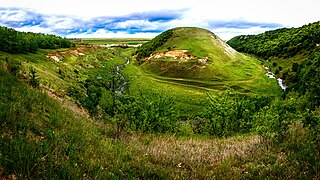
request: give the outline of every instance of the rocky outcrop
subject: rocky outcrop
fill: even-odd
[[[187,50],[170,50],[172,51],[168,51],[159,53],[152,54],[148,57],[144,59],[147,60],[158,59],[171,58],[174,60],[188,60],[195,59],[202,63],[207,63],[208,59],[208,57],[203,58],[199,58],[190,54],[187,53]]]

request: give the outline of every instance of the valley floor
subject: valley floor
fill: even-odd
[[[247,133],[236,133],[222,137],[206,134],[202,135],[192,132],[187,121],[179,130],[186,134],[172,133],[155,133],[135,131],[118,123],[119,117],[129,118],[125,115],[113,118],[107,117],[88,116],[91,112],[85,111],[77,106],[80,102],[68,96],[68,87],[78,88],[82,92],[96,90],[94,86],[86,87],[86,79],[95,80],[105,76],[106,68],[126,62],[121,56],[129,56],[133,51],[129,49],[120,52],[115,49],[89,49],[81,52],[86,55],[65,55],[62,62],[57,62],[44,57],[49,53],[57,53],[51,50],[41,50],[38,54],[14,55],[1,52],[0,67],[0,179],[7,179],[134,179],[232,179],[261,178],[302,179],[319,178],[318,154],[315,153],[314,142],[310,140],[309,129],[298,122],[291,125],[288,131],[286,142],[271,141],[275,133],[266,134],[253,132]],[[129,89],[133,95],[140,93],[147,93],[153,90],[157,93],[166,95],[171,94],[180,107],[185,107],[185,113],[182,109],[180,115],[202,111],[204,106],[209,104],[207,91],[190,85],[179,86],[180,82],[176,82],[168,78],[161,78],[156,75],[151,76],[134,64],[130,64],[123,72],[132,84]],[[275,123],[268,122],[272,128],[279,121],[279,114],[271,108],[282,107],[281,102],[266,108],[256,116],[268,118],[275,118]],[[34,67],[43,86],[42,91],[36,88],[31,88],[27,73],[29,67]],[[14,64],[9,65],[5,58],[21,61],[23,73],[14,74],[12,68]],[[287,113],[289,118],[294,117],[296,112],[294,108],[295,101],[290,101],[281,115]],[[210,89],[211,96],[218,96],[220,92]],[[256,132],[262,131],[270,126],[261,126]],[[270,94],[279,90],[271,87]],[[147,101],[148,104],[154,105],[156,101]],[[96,96],[92,96],[92,103]]]

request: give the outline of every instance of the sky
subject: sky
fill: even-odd
[[[224,40],[228,40],[234,36],[246,34],[255,34],[283,27],[297,27],[320,20],[320,15],[319,10],[320,4],[320,0],[210,0],[158,0],[156,1],[150,0],[42,0],[0,0],[0,26],[5,26],[13,28],[19,31],[32,32],[38,32],[57,35],[69,38],[84,38],[143,37],[151,38],[168,29],[176,27],[200,27],[210,30]]]

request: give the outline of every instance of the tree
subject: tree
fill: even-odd
[[[39,88],[40,84],[40,80],[39,79],[36,75],[36,73],[37,73],[35,68],[31,67],[29,69],[30,73],[29,84],[34,88]]]

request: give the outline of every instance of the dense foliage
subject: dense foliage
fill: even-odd
[[[68,94],[76,99],[80,105],[88,109],[91,116],[99,117],[108,122],[115,123],[120,130],[125,129],[136,131],[156,133],[175,132],[175,128],[177,128],[177,114],[174,109],[175,103],[170,97],[160,96],[154,94],[148,95],[142,94],[138,97],[132,96],[124,92],[125,94],[117,92],[118,86],[122,83],[120,78],[116,73],[114,67],[111,67],[108,74],[107,72],[104,76],[99,76],[99,78],[94,77],[94,76],[87,79],[82,83],[85,89],[84,93],[80,89],[73,86],[68,89]]]
[[[142,58],[147,57],[154,52],[157,48],[158,47],[162,46],[172,35],[172,30],[168,30],[166,31],[155,37],[155,38],[148,42],[144,44],[138,49],[136,53],[137,57],[137,59],[141,59]]]
[[[287,57],[291,57],[295,55],[299,52],[304,50],[308,52],[317,46],[320,42],[320,21],[314,23],[297,28],[284,28],[265,32],[261,34],[255,35],[243,35],[235,37],[228,41],[227,43],[232,47],[238,51],[243,52],[254,54],[267,59],[272,56],[281,57],[279,56]]]
[[[302,63],[301,64],[295,63],[292,64],[292,68],[288,71],[286,71],[283,75],[283,77],[290,88],[287,90],[292,91],[296,91],[300,93],[300,95],[305,95],[308,97],[309,101],[309,108],[313,109],[320,106],[320,91],[319,93],[320,85],[320,48],[318,47],[314,49],[314,50],[308,58]]]
[[[0,27],[0,51],[2,51],[10,53],[32,53],[36,52],[39,48],[44,49],[68,48],[73,45],[68,39],[59,37],[54,35],[47,35],[38,33],[34,33],[28,32],[29,33],[15,31],[15,30],[10,28],[4,27]]]

